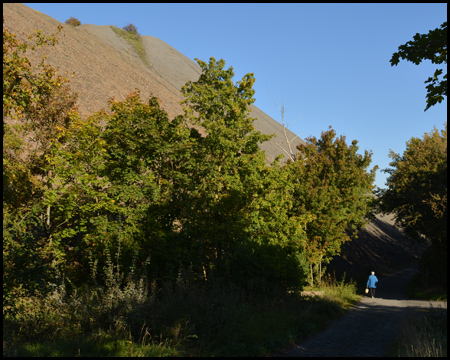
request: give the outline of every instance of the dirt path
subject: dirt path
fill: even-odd
[[[419,308],[447,308],[447,302],[411,300],[406,297],[404,290],[409,281],[417,271],[417,267],[410,267],[380,279],[376,293],[375,299],[365,296],[341,318],[332,322],[327,329],[284,351],[276,356],[293,357],[343,356],[352,357],[384,356],[388,349],[390,342],[398,331],[404,318],[409,312]]]

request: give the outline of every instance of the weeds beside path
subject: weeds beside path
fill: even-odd
[[[403,322],[412,311],[425,308],[447,308],[447,303],[438,301],[414,300],[408,299],[404,292],[406,286],[417,271],[417,266],[412,266],[380,279],[375,299],[365,296],[341,318],[331,323],[327,329],[309,338],[304,341],[276,354],[278,356],[290,357],[303,356],[349,356],[353,357],[378,356],[385,356],[393,339],[400,329]]]

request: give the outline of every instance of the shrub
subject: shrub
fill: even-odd
[[[81,23],[78,19],[74,17],[71,17],[65,21],[65,24],[75,27],[81,25]]]
[[[131,33],[137,34],[137,30],[136,26],[132,25],[134,24],[131,24],[131,23],[123,27],[123,31],[124,30]]]

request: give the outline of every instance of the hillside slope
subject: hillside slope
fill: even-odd
[[[164,80],[150,71],[134,53],[128,43],[113,32],[109,26],[98,26],[96,30],[98,36],[89,31],[95,25],[83,25],[76,28],[64,26],[63,35],[58,35],[59,41],[57,46],[44,48],[30,56],[32,64],[39,60],[42,53],[47,53],[47,63],[58,69],[61,74],[74,72],[75,75],[71,82],[71,87],[79,94],[78,104],[80,111],[85,115],[106,107],[109,98],[114,97],[120,99],[137,88],[141,90],[143,99],[152,94],[164,100],[162,105],[172,117],[180,112],[178,103],[181,99],[179,92]],[[5,24],[9,31],[16,33],[19,39],[26,39],[25,35],[39,29],[45,34],[55,33],[60,22],[48,16],[21,4],[3,4]],[[117,49],[116,44],[120,44],[121,49]]]
[[[341,255],[334,258],[328,266],[329,271],[335,271],[338,278],[345,272],[348,280],[349,276],[356,280],[366,280],[371,271],[376,271],[377,275],[381,277],[407,267],[418,260],[425,249],[429,246],[428,242],[420,243],[416,243],[406,238],[402,231],[395,227],[392,215],[376,215],[376,219],[358,232],[358,238],[346,243],[342,247]]]
[[[365,282],[371,271],[375,271],[378,277],[388,275],[407,267],[419,260],[424,250],[426,250],[430,244],[428,242],[416,243],[406,238],[402,231],[395,227],[392,215],[376,215],[376,219],[358,232],[357,238],[344,244],[340,256],[336,256],[327,267],[330,273],[335,272],[338,278],[345,272],[347,279],[352,278],[361,282]]]
[[[106,107],[108,99],[114,97],[119,100],[137,88],[141,91],[142,98],[146,99],[152,94],[162,100],[162,106],[171,117],[182,113],[182,107],[178,104],[183,98],[180,92],[181,86],[190,80],[197,80],[201,70],[197,64],[161,40],[151,36],[142,36],[150,66],[145,65],[128,42],[118,35],[107,25],[101,26],[87,24],[76,27],[65,26],[58,45],[43,49],[29,57],[32,63],[38,61],[44,50],[47,57],[47,63],[58,69],[59,73],[76,73],[71,83],[73,90],[79,94],[78,105],[82,114],[88,114]],[[25,35],[39,29],[45,34],[55,33],[60,22],[22,4],[11,4],[3,4],[5,24],[9,31],[16,33],[19,39],[26,39]],[[275,142],[286,148],[282,125],[253,105],[251,117],[257,118],[254,124],[256,129],[267,134],[276,133],[277,137],[262,145],[261,148],[266,151],[266,157],[269,164],[279,154],[285,155]],[[288,130],[289,140],[296,135]],[[297,138],[297,143],[303,142]]]

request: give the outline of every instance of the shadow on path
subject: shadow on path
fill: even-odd
[[[365,296],[342,317],[332,322],[326,330],[314,335],[285,352],[283,356],[288,357],[295,357],[299,356],[312,357],[324,356],[331,357],[341,356],[352,357],[385,356],[392,339],[399,330],[404,317],[412,310],[421,308],[438,307],[447,307],[447,303],[443,302],[420,300],[409,300],[404,293],[405,287],[417,271],[417,266],[412,266],[380,279],[375,299]]]

